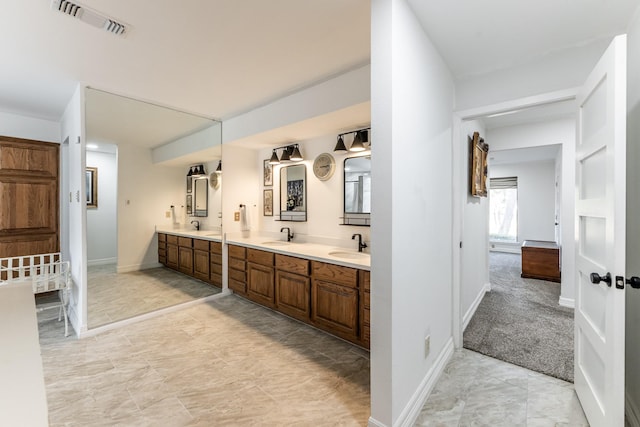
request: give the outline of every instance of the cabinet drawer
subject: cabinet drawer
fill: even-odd
[[[363,324],[369,326],[370,326],[370,311],[369,309],[365,309],[363,312]]]
[[[210,265],[210,269],[211,273],[222,274],[222,266],[219,264],[213,263],[213,261]]]
[[[166,242],[166,234],[162,233],[158,233],[158,241],[161,242]]]
[[[222,256],[218,254],[212,253],[210,253],[210,259],[212,264],[217,264],[222,265]]]
[[[368,292],[364,292],[364,307],[367,309],[371,308],[370,307],[370,293]]]
[[[209,241],[196,239],[193,239],[193,248],[197,250],[200,250],[209,252]]]
[[[229,258],[229,269],[234,269],[244,271],[246,270],[246,264],[244,260],[242,260],[234,258]]]
[[[159,247],[158,250],[158,256],[161,257],[166,257],[166,248],[164,247]]]
[[[245,259],[246,255],[246,248],[238,246],[233,245],[229,245],[228,247],[228,251],[229,257],[231,257]]]
[[[211,271],[210,279],[211,283],[219,287],[223,286],[222,285],[222,276],[223,275],[212,272]]]
[[[178,243],[178,236],[172,235],[166,235],[166,241],[168,244],[172,244],[177,245]]]
[[[303,275],[305,276],[309,276],[309,260],[302,259],[284,255],[276,254],[275,257],[275,265],[278,270],[286,271]]]
[[[345,267],[316,261],[312,261],[312,273],[314,278],[326,280],[336,283],[355,288],[357,288],[357,276],[358,270],[353,268]]]
[[[228,282],[229,289],[233,290],[235,292],[246,294],[246,283],[235,280],[234,280],[230,278]]]
[[[268,266],[273,266],[274,260],[274,253],[253,249],[249,248],[247,251],[247,260],[254,263],[263,265]]]
[[[367,348],[368,348],[368,344],[370,341],[370,326],[364,326],[363,329],[363,336],[362,338],[365,343]]]
[[[182,247],[186,247],[191,248],[193,244],[193,240],[192,238],[178,237],[178,245]]]
[[[242,282],[246,281],[246,275],[245,271],[241,271],[232,269],[229,269],[229,278],[238,281],[242,281]]]
[[[209,242],[210,244],[210,252],[213,253],[222,255],[222,246],[221,242]]]

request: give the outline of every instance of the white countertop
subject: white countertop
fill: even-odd
[[[222,241],[222,236],[219,231],[211,230],[200,230],[180,228],[176,229],[168,227],[158,227],[157,225],[156,230],[157,233],[162,233],[176,235],[184,237],[198,238],[199,239],[220,242]]]
[[[370,270],[370,254],[366,253],[360,253],[356,251],[342,247],[328,245],[315,243],[299,243],[294,241],[288,242],[264,236],[240,237],[227,237],[226,243],[258,249],[290,256],[298,257],[365,270]]]
[[[1,345],[0,356],[0,425],[7,426],[48,426],[48,412],[35,306],[33,291],[31,283],[19,283],[0,285],[0,341]]]
[[[328,244],[294,241],[288,242],[266,235],[253,235],[249,237],[234,236],[226,236],[225,243],[237,245],[297,257],[309,259],[364,270],[370,270],[370,253],[360,253],[353,249]],[[177,229],[166,227],[156,227],[156,232],[219,242],[223,241],[222,236],[214,230],[198,230],[181,228]]]

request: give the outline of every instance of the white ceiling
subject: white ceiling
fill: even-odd
[[[505,150],[491,151],[489,155],[489,165],[499,165],[530,162],[545,161],[550,161],[554,160],[560,151],[562,145],[558,144],[544,146]]]
[[[123,39],[51,10],[49,0],[7,2],[0,17],[0,38],[3,42],[3,65],[0,69],[0,111],[56,120],[60,118],[77,82],[116,93],[208,117],[225,119],[249,110],[317,82],[367,63],[370,58],[370,2],[366,0],[191,0],[187,3],[162,0],[80,0],[84,4],[131,25],[131,30]],[[638,4],[638,0],[541,0],[528,2],[496,0],[456,0],[440,1],[408,0],[456,79],[545,58],[547,54],[560,52],[622,33]],[[351,117],[336,115],[326,118],[322,127],[312,122],[292,127],[270,137],[298,139],[318,133],[320,129],[354,127],[369,120],[358,111]]]

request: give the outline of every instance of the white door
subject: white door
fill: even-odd
[[[626,134],[626,35],[615,38],[589,76],[578,97],[576,165],[576,275],[575,344],[575,389],[591,426],[624,426],[625,320],[625,300],[624,279],[617,281],[615,277],[623,278],[625,273],[625,200]],[[606,277],[609,272],[611,276],[610,284],[598,279]]]

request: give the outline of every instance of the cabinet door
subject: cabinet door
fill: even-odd
[[[167,244],[166,249],[166,263],[167,267],[177,270],[178,268],[178,246],[173,244]]]
[[[204,281],[209,281],[209,251],[197,250],[194,249],[193,254],[193,269],[194,277]]]
[[[358,316],[359,304],[358,289],[346,286],[336,284],[321,280],[313,280],[312,299],[312,319],[314,324],[335,334],[352,340],[358,338]]]
[[[179,254],[178,258],[179,264],[179,271],[185,274],[193,275],[193,249],[179,246]]]
[[[275,305],[274,272],[274,268],[257,264],[248,263],[247,276],[247,289],[249,298],[257,302],[266,306],[272,307]]]
[[[310,319],[310,281],[309,277],[282,271],[276,271],[276,305],[278,310],[297,319],[308,322]]]

